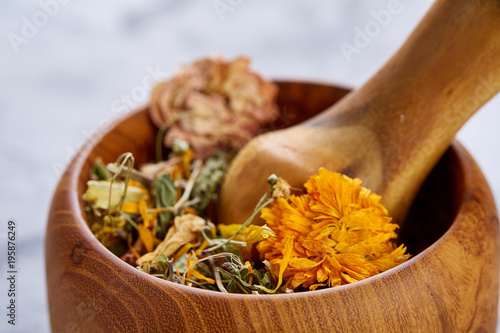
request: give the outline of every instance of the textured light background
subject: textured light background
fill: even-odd
[[[7,218],[15,218],[18,225],[18,316],[15,330],[6,325],[5,310],[0,311],[0,331],[49,332],[46,294],[43,245],[46,222],[50,200],[63,168],[77,149],[103,122],[113,119],[146,102],[143,81],[153,69],[167,75],[173,74],[179,65],[207,55],[220,54],[226,57],[245,55],[252,58],[252,68],[270,78],[286,78],[324,81],[353,87],[361,85],[396,51],[431,4],[430,0],[400,0],[400,13],[391,17],[391,22],[348,62],[339,48],[342,42],[353,43],[356,28],[364,29],[373,18],[371,12],[388,8],[389,0],[337,1],[244,0],[198,1],[150,0],[137,1],[125,0],[64,0],[67,4],[52,8],[53,15],[44,23],[40,3],[26,0],[3,0],[0,9],[0,237],[1,245],[0,308],[4,310],[7,286],[5,278],[5,243]],[[458,136],[479,163],[490,183],[499,204],[500,196],[499,148],[500,144],[500,98],[496,98],[471,119]],[[34,16],[40,24],[46,23],[15,49],[9,41],[9,33],[21,34],[26,21],[33,22]],[[225,13],[218,12],[213,5],[222,3],[230,6]],[[135,93],[126,103],[126,96]],[[54,0],[45,0],[41,3],[50,3]]]

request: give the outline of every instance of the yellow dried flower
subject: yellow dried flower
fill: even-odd
[[[141,266],[147,262],[155,264],[161,253],[168,257],[175,253],[182,245],[193,242],[199,237],[199,232],[206,224],[205,220],[195,215],[189,214],[175,217],[173,226],[171,226],[165,238],[156,248],[153,252],[148,252],[136,261],[139,266]]]
[[[247,244],[245,247],[240,248],[243,258],[247,259],[251,258],[252,247],[258,242],[266,238],[275,237],[273,232],[267,225],[261,226],[253,225],[249,225],[245,230],[237,235],[234,239],[236,241],[241,241]],[[221,224],[217,227],[225,238],[229,238],[233,236],[243,226],[239,224],[233,224],[227,225]]]
[[[328,286],[332,287],[354,282],[370,277],[394,267],[407,260],[409,256],[404,245],[397,247],[392,240],[397,237],[395,230],[399,226],[391,222],[391,218],[387,216],[387,211],[380,203],[381,197],[360,185],[361,181],[321,168],[318,175],[312,177],[304,184],[308,193],[300,196],[291,196],[289,200],[278,198],[270,208],[264,208],[261,215],[271,229],[276,233],[277,237],[263,240],[256,246],[261,255],[270,262],[280,279],[287,282],[282,289],[290,288],[294,289],[300,286],[314,290],[319,287]]]
[[[97,181],[91,180],[87,182],[87,189],[83,196],[83,200],[94,202],[95,208],[108,209],[110,187],[112,187],[111,202],[112,207],[118,203],[125,190],[125,184],[122,182],[116,182],[112,184],[108,181]],[[132,204],[136,204],[143,198],[147,199],[147,190],[145,194],[143,189],[135,184],[129,183],[129,184],[125,198],[125,204],[131,203]],[[138,205],[134,205],[125,207],[130,209],[134,208],[133,214],[137,212]],[[128,210],[126,211],[132,213]]]

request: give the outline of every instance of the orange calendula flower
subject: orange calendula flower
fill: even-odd
[[[360,185],[361,181],[321,168],[318,175],[312,177],[304,184],[308,193],[300,196],[291,196],[289,200],[279,197],[270,208],[264,208],[261,213],[268,226],[276,233],[277,237],[264,239],[257,246],[258,251],[268,260],[279,275],[279,280],[287,281],[282,290],[288,288],[294,289],[300,286],[313,290],[325,286],[337,286],[362,280],[392,268],[407,260],[409,256],[404,245],[397,247],[393,241],[398,235],[394,232],[398,225],[391,222],[386,210],[380,203],[381,197]]]

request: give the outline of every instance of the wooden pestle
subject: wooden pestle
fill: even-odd
[[[382,196],[382,202],[398,224],[402,222],[422,182],[448,147],[456,133],[471,116],[500,90],[500,0],[437,0],[401,48],[369,81],[336,104],[310,120],[290,128],[265,134],[252,139],[238,154],[230,167],[221,190],[219,206],[219,220],[224,223],[242,223],[250,215],[259,199],[268,188],[267,177],[273,173],[287,180],[293,187],[302,188],[305,181],[322,167],[362,179],[365,187]]]

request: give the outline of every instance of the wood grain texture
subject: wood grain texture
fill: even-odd
[[[397,53],[365,84],[338,103],[311,120],[292,128],[255,138],[242,149],[232,164],[221,192],[221,221],[225,223],[244,223],[237,218],[243,212],[243,216],[249,216],[266,188],[265,178],[273,173],[287,179],[292,186],[299,188],[322,167],[362,179],[364,185],[383,197],[382,201],[397,222],[402,223],[419,187],[435,164],[446,150],[457,132],[469,118],[500,90],[500,4],[498,0],[437,0],[422,21]]]
[[[498,307],[499,267],[498,218],[492,195],[480,170],[464,148],[455,142],[429,180],[429,190],[421,193],[414,208],[416,218],[419,211],[426,211],[428,229],[422,229],[423,223],[408,222],[408,241],[419,243],[426,249],[419,253],[412,246],[414,258],[396,268],[361,282],[332,289],[286,295],[236,295],[207,291],[174,284],[145,274],[126,264],[103,247],[94,237],[86,224],[81,197],[84,191],[90,167],[97,156],[109,163],[125,151],[133,152],[139,164],[153,159],[156,130],[148,119],[147,110],[143,109],[111,125],[102,136],[94,137],[82,148],[64,174],[54,195],[48,221],[46,240],[46,271],[52,332],[291,332],[494,332]],[[319,112],[345,95],[348,90],[322,85],[287,82],[281,82],[279,100],[282,117],[270,129],[293,125]],[[422,239],[437,232],[432,238],[422,243]]]

